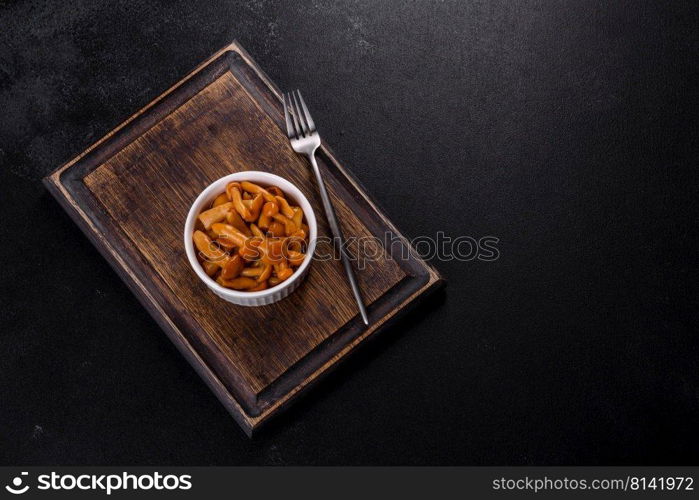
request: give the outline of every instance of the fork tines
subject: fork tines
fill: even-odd
[[[283,95],[284,110],[288,137],[291,139],[298,139],[310,136],[316,133],[315,125],[306,105],[301,95],[299,89],[288,94]]]

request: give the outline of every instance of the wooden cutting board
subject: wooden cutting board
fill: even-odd
[[[345,235],[370,241],[364,252],[372,255],[357,272],[372,324],[363,326],[339,260],[314,260],[306,281],[290,297],[269,306],[248,309],[222,301],[205,287],[190,268],[182,243],[183,226],[191,203],[208,184],[229,173],[244,170],[262,170],[277,174],[297,185],[310,201],[319,220],[319,237],[329,233],[316,187],[306,159],[294,153],[285,134],[279,90],[236,42],[218,51],[193,72],[80,155],[44,179],[46,186],[111,264],[242,427],[249,435],[302,391],[421,296],[444,283],[436,271],[410,252],[406,241],[324,144],[317,155]],[[330,254],[329,243],[319,243],[316,253]]]

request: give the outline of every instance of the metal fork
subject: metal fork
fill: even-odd
[[[320,146],[321,140],[309,111],[299,91],[283,96],[284,111],[287,131],[292,147],[297,153],[306,155],[310,161],[319,189],[322,201],[334,242],[338,247],[343,265],[362,318],[365,325],[369,325],[369,321],[358,284],[345,247],[345,239],[338,224],[335,212],[331,202],[319,168],[315,158],[315,151]]]

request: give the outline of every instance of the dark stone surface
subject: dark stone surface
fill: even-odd
[[[0,464],[697,464],[699,460],[699,353],[697,287],[697,107],[697,10],[694,2],[427,2],[267,2],[132,2],[73,0],[69,2],[0,2],[0,232],[3,266],[0,275]],[[106,263],[42,187],[40,179],[139,109],[207,56],[236,37],[279,85],[303,89],[324,137],[407,235],[498,236],[500,257],[496,262],[435,262],[449,281],[448,290],[363,352],[257,438],[249,441]]]

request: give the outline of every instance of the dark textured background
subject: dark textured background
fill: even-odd
[[[695,2],[487,1],[431,2],[309,1],[132,2],[73,0],[66,2],[0,2],[0,295],[0,464],[699,464],[699,358],[697,276],[697,97],[698,14]],[[360,354],[254,440],[249,441],[102,258],[41,186],[41,178],[109,131],[223,45],[237,37],[281,88],[302,88],[324,137],[407,235],[498,236],[501,255],[497,262],[435,262],[449,281],[447,291]]]

